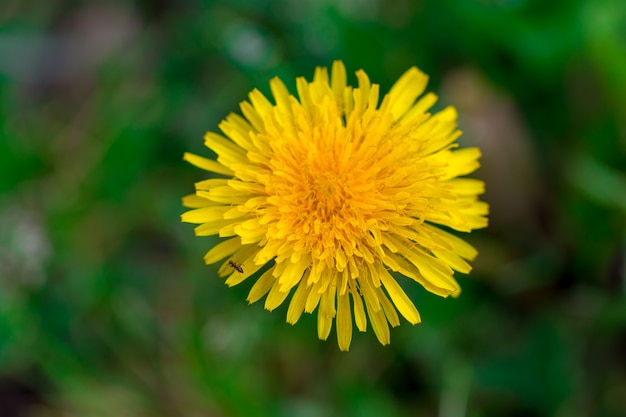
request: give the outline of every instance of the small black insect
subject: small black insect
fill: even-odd
[[[228,261],[228,262],[231,267],[240,273],[244,273],[244,271],[242,267],[238,264],[234,262],[231,260]]]

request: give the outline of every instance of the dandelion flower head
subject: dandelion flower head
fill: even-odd
[[[251,303],[265,297],[265,308],[272,311],[288,299],[287,322],[295,324],[304,312],[317,312],[318,337],[326,341],[334,321],[340,350],[349,350],[354,323],[359,331],[366,331],[368,320],[382,345],[390,343],[390,326],[400,325],[399,313],[411,324],[420,323],[420,314],[397,280],[403,276],[421,284],[426,290],[443,297],[459,295],[460,289],[453,272],[468,273],[477,252],[468,243],[443,228],[464,232],[487,226],[488,205],[477,198],[485,190],[482,180],[461,177],[479,168],[480,151],[476,148],[458,149],[457,111],[451,106],[433,114],[428,111],[438,99],[431,92],[422,96],[429,77],[414,67],[405,72],[380,101],[378,84],[372,84],[363,70],[356,71],[357,87],[348,86],[344,63],[335,61],[329,74],[326,68],[317,68],[311,82],[302,77],[296,79],[297,96],[291,94],[279,78],[270,80],[272,102],[256,89],[240,105],[242,115],[231,113],[218,125],[222,133],[207,132],[204,144],[217,154],[216,161],[186,152],[184,160],[216,175],[195,184],[196,193],[183,198],[183,204],[191,209],[182,215],[182,221],[199,224],[195,229],[196,236],[218,235],[224,239],[205,254],[206,264],[223,261],[219,272],[229,286],[237,285],[251,276],[258,277],[246,299]]]

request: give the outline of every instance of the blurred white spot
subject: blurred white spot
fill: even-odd
[[[16,205],[7,205],[5,210],[0,211],[0,259],[0,291],[4,292],[21,285],[39,285],[44,281],[45,275],[44,265],[51,253],[51,246],[40,219],[37,214]]]
[[[247,24],[235,23],[225,30],[225,36],[227,51],[232,58],[242,64],[247,66],[258,67],[266,67],[275,57],[266,38],[253,26]]]

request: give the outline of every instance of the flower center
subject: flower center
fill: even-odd
[[[308,206],[307,211],[316,219],[324,223],[330,223],[343,213],[350,197],[348,186],[345,178],[341,175],[335,172],[330,171],[313,173],[309,172],[304,174],[303,183],[308,190],[308,196],[307,200]]]

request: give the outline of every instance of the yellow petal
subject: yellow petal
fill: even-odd
[[[321,297],[320,306],[318,313],[318,338],[325,341],[329,336],[335,314],[335,298],[336,294],[335,287],[331,286]]]
[[[255,131],[251,124],[242,117],[234,113],[230,113],[218,126],[223,133],[241,148],[247,150],[256,150],[250,138],[250,133]]]
[[[380,275],[381,280],[391,299],[401,314],[412,324],[416,324],[421,321],[420,316],[415,306],[394,278],[388,273]]]
[[[396,327],[400,325],[399,317],[398,317],[396,309],[380,287],[375,289],[379,299],[381,303],[382,309],[384,312],[388,322],[393,326],[391,327]]]
[[[449,182],[453,187],[454,191],[460,195],[465,196],[474,196],[482,194],[485,192],[485,185],[484,181],[476,179],[470,178],[457,178]]]
[[[185,152],[182,159],[199,168],[212,172],[224,175],[233,176],[234,172],[220,163],[197,155]]]
[[[264,306],[266,310],[272,311],[280,305],[281,305],[283,301],[288,297],[289,291],[284,291],[284,292],[280,290],[280,286],[275,282],[270,291],[268,295]]]
[[[204,137],[205,141],[205,145],[217,153],[219,162],[229,168],[237,164],[246,164],[247,162],[244,149],[238,146],[234,143],[226,138],[216,133],[211,132],[207,132]]]
[[[431,108],[436,102],[438,98],[434,93],[427,93],[416,102],[404,115],[401,120],[401,124],[408,125],[414,124],[416,127],[421,121],[425,120],[424,116],[427,115],[427,110]]]
[[[248,295],[247,300],[250,304],[256,302],[266,294],[270,289],[274,283],[276,279],[273,275],[273,268],[271,268],[262,275],[255,283],[251,289]]]
[[[309,84],[304,77],[298,77],[296,81],[296,85],[300,101],[304,109],[308,111],[312,111],[315,107],[311,96]]]
[[[196,236],[208,236],[216,234],[224,227],[232,224],[232,220],[226,220],[223,219],[219,220],[215,220],[208,222],[202,224],[194,229]]]
[[[370,81],[367,75],[363,70],[358,70],[356,74],[358,81],[358,88],[354,89],[353,92],[354,110],[357,114],[355,115],[360,115],[366,107],[370,96],[370,92],[371,86]]]
[[[414,280],[423,286],[427,290],[432,293],[444,297],[449,296],[455,289],[446,283],[440,285],[445,285],[444,289],[437,285],[430,280],[425,278],[419,271],[416,266],[400,256],[392,255],[394,256],[387,256],[384,262],[391,270],[396,271]]]
[[[303,278],[300,282],[290,302],[289,307],[287,313],[287,317],[286,321],[291,324],[294,324],[298,321],[304,310],[306,301],[310,292],[310,288],[307,288],[306,282]]]
[[[337,323],[336,327],[338,343],[340,350],[344,351],[348,351],[352,337],[352,318],[348,293],[346,292],[345,294],[337,296]]]
[[[408,260],[416,266],[424,277],[438,287],[455,291],[457,288],[451,280],[452,270],[442,262],[424,253],[416,248],[403,254]]]
[[[412,67],[402,75],[392,87],[388,95],[389,99],[389,110],[393,115],[394,120],[398,120],[412,105],[418,96],[422,94],[429,78],[415,67]]]
[[[224,241],[218,244],[205,254],[204,258],[205,264],[212,264],[221,260],[233,254],[242,247],[241,240],[238,236]]]
[[[259,114],[252,104],[247,101],[242,101],[240,104],[240,108],[244,116],[250,123],[254,129],[258,132],[263,133],[265,130],[265,125],[264,120]]]
[[[319,282],[318,284],[313,286],[309,292],[305,305],[305,311],[308,313],[312,313],[317,307],[319,303],[321,298],[321,294],[317,289],[317,285],[321,285],[320,284]]]
[[[198,190],[210,190],[217,187],[224,186],[228,183],[226,179],[220,179],[212,178],[214,179],[209,179],[197,182],[194,184],[197,191]],[[202,196],[197,193],[196,194],[203,198],[207,198],[204,196]]]
[[[476,249],[464,240],[456,236],[437,227],[424,224],[424,227],[428,229],[434,234],[441,236],[443,238],[448,240],[454,248],[454,252],[463,258],[471,261],[475,259],[478,253]]]
[[[331,87],[336,101],[340,109],[343,105],[344,91],[347,83],[347,75],[345,67],[341,61],[334,61],[331,72]]]
[[[309,266],[307,262],[302,262],[294,263],[289,261],[285,261],[277,265],[276,273],[280,274],[278,281],[282,291],[287,291],[289,290],[299,283],[303,276],[304,272]],[[282,270],[278,268],[284,265],[286,266]]]
[[[467,274],[471,271],[472,267],[458,255],[452,252],[445,251],[433,250],[433,254],[450,266],[452,268],[459,272]]]
[[[390,342],[390,334],[387,320],[384,313],[382,309],[376,311],[372,307],[365,298],[365,303],[372,327],[379,341],[383,345],[388,345]]]
[[[275,99],[277,108],[280,108],[281,110],[290,112],[290,95],[288,90],[284,83],[278,77],[274,77],[270,82],[270,88]]]
[[[193,223],[203,223],[207,222],[224,220],[224,214],[231,208],[227,206],[211,206],[209,207],[204,207],[188,211],[182,214],[181,217],[182,222]]]
[[[481,155],[479,148],[464,148],[452,152],[448,160],[449,165],[448,172],[442,179],[443,180],[449,179],[471,173],[481,166],[478,161]]]
[[[258,89],[254,89],[249,95],[250,101],[258,114],[265,121],[273,111],[273,107],[271,103]]]
[[[182,202],[183,206],[189,208],[199,208],[216,205],[216,203],[212,201],[198,196],[194,194],[183,197]]]

